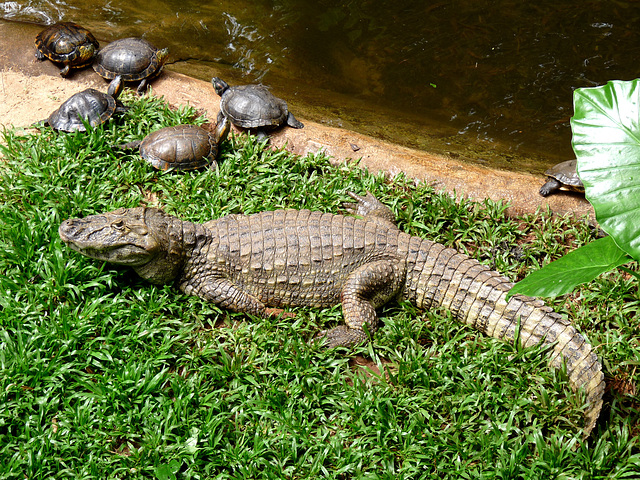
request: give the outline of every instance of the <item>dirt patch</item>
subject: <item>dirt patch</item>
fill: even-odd
[[[54,77],[45,76],[29,77],[19,72],[9,71],[1,71],[0,76],[0,123],[4,126],[26,127],[33,123],[46,118],[54,110],[69,96],[88,87],[80,83],[64,84]]]

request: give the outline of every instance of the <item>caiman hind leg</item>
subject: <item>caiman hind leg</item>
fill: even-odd
[[[385,259],[371,262],[360,267],[351,273],[347,279],[341,293],[343,316],[346,324],[322,332],[317,336],[325,340],[325,345],[329,348],[352,345],[365,342],[369,339],[367,334],[372,335],[377,328],[378,318],[375,310],[397,296],[403,282],[404,271],[402,269],[402,262],[392,259]]]
[[[396,227],[396,221],[395,216],[389,207],[381,202],[368,191],[366,196],[361,196],[351,192],[347,192],[357,203],[343,203],[343,206],[350,214],[364,217],[368,219],[384,225]]]

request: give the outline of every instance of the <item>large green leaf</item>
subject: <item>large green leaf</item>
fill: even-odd
[[[585,245],[575,250],[529,275],[515,285],[509,292],[508,297],[517,293],[521,293],[529,296],[552,297],[563,295],[571,291],[577,286],[592,280],[602,273],[611,270],[632,260],[627,254],[618,247],[611,237],[607,236]]]
[[[571,121],[573,136],[572,144],[578,160],[577,165],[579,175],[585,186],[586,197],[594,207],[597,219],[603,230],[613,236],[619,247],[636,259],[640,259],[640,89],[639,80],[629,81],[612,81],[601,87],[577,89],[574,93],[574,115]]]

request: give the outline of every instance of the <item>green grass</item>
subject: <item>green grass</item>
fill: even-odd
[[[616,272],[599,279],[552,305],[571,318],[588,337],[603,361],[608,387],[604,409],[591,441],[580,441],[583,397],[570,391],[564,373],[547,368],[544,348],[521,349],[484,336],[453,321],[446,311],[422,312],[407,304],[391,304],[380,310],[381,326],[372,344],[342,352],[325,351],[312,340],[318,331],[341,322],[340,309],[295,309],[295,318],[265,320],[228,312],[169,286],[157,287],[144,282],[129,270],[93,261],[66,249],[56,232],[61,220],[149,202],[191,221],[204,221],[227,214],[287,207],[342,212],[348,189],[360,193],[369,190],[394,209],[403,230],[439,241],[472,255],[514,279],[589,240],[596,234],[583,222],[541,214],[518,218],[504,217],[505,204],[456,200],[400,177],[391,182],[353,166],[332,166],[323,155],[302,157],[266,149],[252,137],[234,136],[223,145],[219,169],[180,173],[156,171],[135,153],[125,154],[109,147],[141,137],[158,127],[185,122],[202,122],[191,108],[169,109],[156,98],[124,96],[131,109],[124,117],[84,134],[58,134],[46,128],[35,132],[5,131],[0,173],[0,478],[149,478],[154,479],[273,478],[488,478],[637,478],[640,474],[638,395],[638,283]]]

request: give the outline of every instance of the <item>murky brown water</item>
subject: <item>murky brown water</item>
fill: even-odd
[[[170,47],[172,69],[209,81],[213,70],[223,71],[229,83],[263,82],[288,101],[297,115],[317,121],[351,129],[413,147],[449,153],[499,167],[539,172],[547,166],[571,156],[569,118],[572,113],[572,93],[575,88],[602,84],[611,79],[636,79],[640,45],[640,2],[581,0],[523,2],[518,0],[479,1],[367,0],[360,1],[242,0],[211,2],[188,0],[149,0],[143,3],[120,0],[29,1],[0,1],[0,18],[45,24],[71,19],[85,26],[104,42],[127,36],[143,36],[157,45]]]

